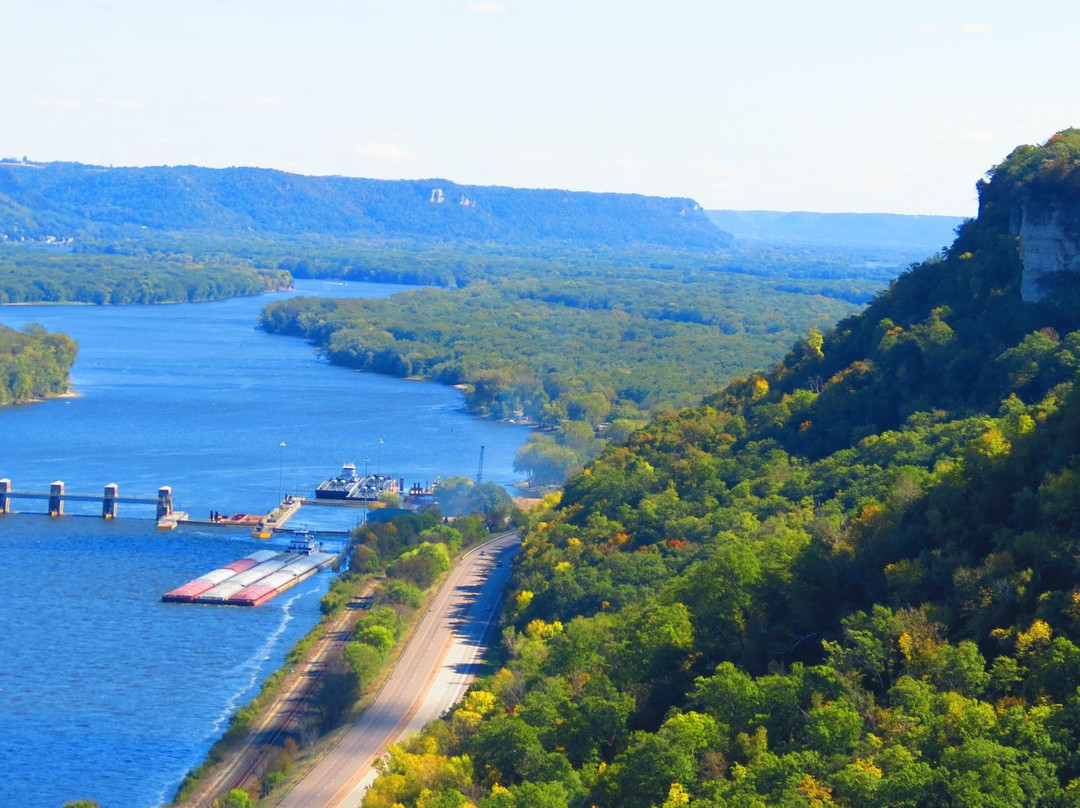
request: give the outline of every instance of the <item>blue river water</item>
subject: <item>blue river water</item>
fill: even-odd
[[[77,397],[0,409],[0,477],[9,477],[15,490],[46,490],[53,480],[63,480],[69,492],[99,494],[106,483],[118,483],[121,496],[153,496],[161,485],[173,486],[175,506],[203,519],[210,511],[266,513],[283,493],[308,494],[346,461],[421,483],[452,475],[474,476],[484,446],[484,479],[508,485],[521,479],[512,469],[513,455],[529,434],[524,427],[481,420],[462,413],[459,391],[439,385],[377,376],[327,365],[302,340],[266,334],[256,328],[258,311],[269,302],[296,294],[379,297],[402,290],[398,285],[298,281],[296,291],[210,303],[150,307],[0,306],[0,323],[16,328],[32,321],[69,334],[81,344],[72,378]],[[58,808],[67,799],[93,799],[110,808],[142,808],[167,802],[185,773],[200,762],[236,707],[251,699],[291,646],[318,620],[318,603],[332,576],[325,572],[255,609],[162,604],[161,593],[257,549],[284,545],[284,540],[257,541],[238,529],[184,527],[172,533],[155,530],[152,505],[120,505],[120,520],[105,523],[98,503],[68,503],[64,518],[48,519],[44,501],[19,500],[16,514],[0,517],[0,546],[5,562],[0,584],[0,808]],[[295,525],[346,530],[356,524],[358,511],[303,507]]]

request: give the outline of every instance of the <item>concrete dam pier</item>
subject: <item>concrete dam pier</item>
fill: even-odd
[[[267,514],[235,514],[227,517],[212,511],[209,520],[192,519],[187,512],[174,508],[172,486],[160,486],[156,497],[120,496],[118,484],[112,483],[105,485],[102,494],[68,493],[64,481],[52,481],[48,491],[15,490],[9,478],[0,478],[0,516],[16,512],[13,506],[14,500],[38,500],[47,502],[47,516],[55,518],[65,516],[65,502],[101,502],[101,517],[107,520],[119,518],[119,505],[154,505],[157,528],[161,530],[172,530],[181,525],[194,525],[202,527],[238,527],[250,530],[254,538],[269,539],[275,533],[295,533],[285,525],[297,514],[303,505],[330,505],[347,504],[354,507],[363,507],[360,503],[348,503],[336,500],[312,500],[286,495],[282,502]],[[319,534],[345,536],[350,532],[346,530],[320,530]]]
[[[101,502],[101,514],[104,519],[117,519],[120,504],[156,505],[155,517],[159,527],[173,526],[186,515],[173,510],[173,492],[170,486],[159,487],[156,497],[121,497],[117,483],[112,483],[105,485],[102,495],[90,494],[68,493],[64,481],[53,481],[48,492],[38,491],[14,490],[10,478],[1,478],[0,483],[0,515],[13,513],[13,499],[47,500],[47,512],[50,517],[59,517],[64,515],[65,502]]]

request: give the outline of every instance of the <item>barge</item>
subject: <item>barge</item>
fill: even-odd
[[[161,599],[165,602],[191,602],[196,598],[237,575],[276,557],[278,553],[266,550],[261,550],[244,557],[222,567],[211,571],[183,585],[164,594]]]
[[[298,543],[287,552],[259,551],[208,573],[164,594],[161,601],[168,602],[250,606],[258,606],[334,563],[336,555],[313,549],[310,542],[305,542],[303,551]]]

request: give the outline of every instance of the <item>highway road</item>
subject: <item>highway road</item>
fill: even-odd
[[[510,570],[510,562],[520,546],[520,537],[513,532],[473,548],[464,555],[443,584],[378,695],[338,742],[302,780],[278,803],[279,808],[356,808],[375,775],[374,764],[390,745],[411,734],[459,701],[476,675],[498,614],[498,607]]]

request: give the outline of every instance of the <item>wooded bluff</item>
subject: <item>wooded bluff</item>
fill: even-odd
[[[1041,146],[1017,149],[980,184],[980,217],[965,224],[946,254],[908,270],[862,313],[796,344],[781,364],[726,387],[697,408],[661,416],[597,459],[531,516],[505,609],[504,664],[470,691],[461,708],[396,750],[362,804],[496,808],[599,806],[606,808],[777,806],[1073,806],[1080,802],[1080,312],[1073,283],[1035,304],[1021,300],[1022,265],[1018,241],[1008,224],[1015,205],[1071,198],[1071,177],[1080,175],[1080,131],[1067,130]]]
[[[110,168],[72,163],[30,163],[0,160],[0,237],[60,240],[138,235],[142,230],[162,232],[194,231],[221,234],[320,234],[355,238],[426,239],[477,243],[532,244],[566,241],[579,246],[633,247],[641,244],[679,249],[711,250],[730,245],[731,236],[713,225],[693,200],[618,194],[463,185],[444,180],[385,180],[307,176],[256,168],[215,169],[195,167]]]

